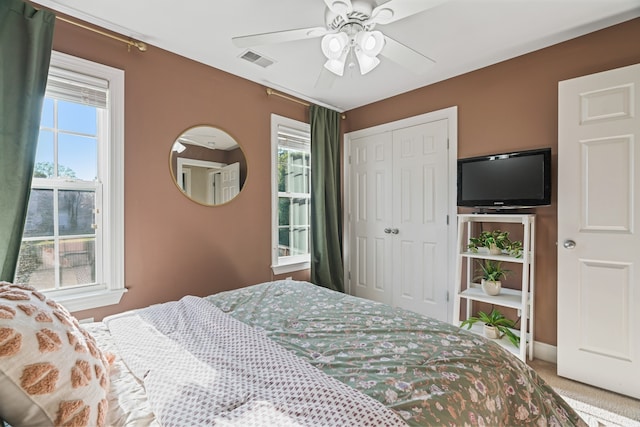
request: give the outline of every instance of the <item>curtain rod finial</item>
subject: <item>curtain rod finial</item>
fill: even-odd
[[[147,51],[147,47],[148,48],[146,43],[138,41],[132,41],[133,45],[140,51],[143,52]]]

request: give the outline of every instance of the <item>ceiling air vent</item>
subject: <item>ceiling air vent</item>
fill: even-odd
[[[267,58],[253,51],[248,50],[239,57],[250,62],[265,68],[273,64],[275,61]]]

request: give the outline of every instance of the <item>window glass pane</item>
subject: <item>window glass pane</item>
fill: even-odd
[[[97,131],[97,108],[95,107],[64,101],[58,101],[58,128],[61,130],[86,134],[91,135],[95,135]]]
[[[309,253],[308,242],[309,227],[294,227],[292,230],[292,242],[290,250],[291,250],[291,255],[297,255]]]
[[[291,203],[290,198],[286,197],[279,197],[279,203],[278,220],[280,226],[287,225],[287,227],[290,223],[290,207]]]
[[[288,227],[280,227],[278,231],[279,239],[278,256],[290,256],[290,235]]]
[[[95,238],[84,238],[82,239],[60,240],[60,282],[61,286],[71,286],[95,283]]]
[[[289,154],[287,150],[279,148],[278,153],[278,192],[284,192],[288,191],[286,181],[287,183],[288,169],[288,158]]]
[[[293,198],[291,206],[291,224],[295,226],[305,226],[309,225],[309,199]]]
[[[53,236],[54,230],[53,190],[32,189],[29,200],[26,220],[23,233],[23,238],[34,237]]]
[[[95,234],[95,230],[91,226],[93,222],[93,211],[95,203],[94,191],[83,191],[61,190],[59,193],[58,203],[59,209],[59,235],[66,235]]]
[[[39,178],[53,178],[54,154],[54,134],[50,131],[43,131],[41,130],[39,134],[34,170],[34,177]]]
[[[59,133],[58,173],[60,177],[75,178],[83,180],[92,181],[96,179],[97,175],[97,142],[96,138],[84,137]]]
[[[51,98],[45,98],[43,105],[42,113],[41,118],[41,126],[43,127],[50,128],[54,128],[54,100]]]
[[[55,263],[54,242],[50,240],[43,240],[41,241],[31,241],[23,242],[20,251],[15,279],[15,283],[32,285],[39,290],[53,289],[55,286]]]
[[[298,193],[309,193],[309,168],[301,164],[295,164],[291,165],[290,174],[290,191]],[[298,160],[303,159],[302,155]]]

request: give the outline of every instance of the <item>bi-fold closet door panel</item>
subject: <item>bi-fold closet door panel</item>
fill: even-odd
[[[444,320],[447,316],[447,214],[448,192],[447,142],[448,122],[444,119],[352,140],[350,169],[351,201],[350,271],[352,287],[355,295],[391,304]]]

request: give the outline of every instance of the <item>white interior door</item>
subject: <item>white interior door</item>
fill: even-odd
[[[352,140],[351,149],[350,181],[351,185],[350,198],[351,225],[350,246],[351,250],[350,263],[351,291],[354,295],[392,305],[392,243],[388,232],[393,225],[392,210],[393,205],[392,194],[392,140],[390,131]]]
[[[448,314],[447,294],[448,286],[448,231],[447,218],[449,197],[447,140],[448,136],[448,120],[444,119],[388,132],[383,132],[351,140],[350,195],[349,273],[352,293],[357,296],[395,305],[446,321]]]
[[[240,183],[240,179],[239,164],[240,163],[236,162],[225,166],[221,169],[221,181],[222,203],[227,202],[235,197],[239,193]]]
[[[448,246],[447,237],[448,188],[447,181],[447,120],[441,120],[393,131],[393,232],[391,236],[394,258],[393,280],[394,284],[394,305],[442,320],[447,320],[447,267]]]
[[[640,399],[640,238],[637,227],[640,223],[640,151],[635,146],[636,139],[640,141],[640,97],[640,64],[561,82],[559,86],[558,219],[558,374]]]

